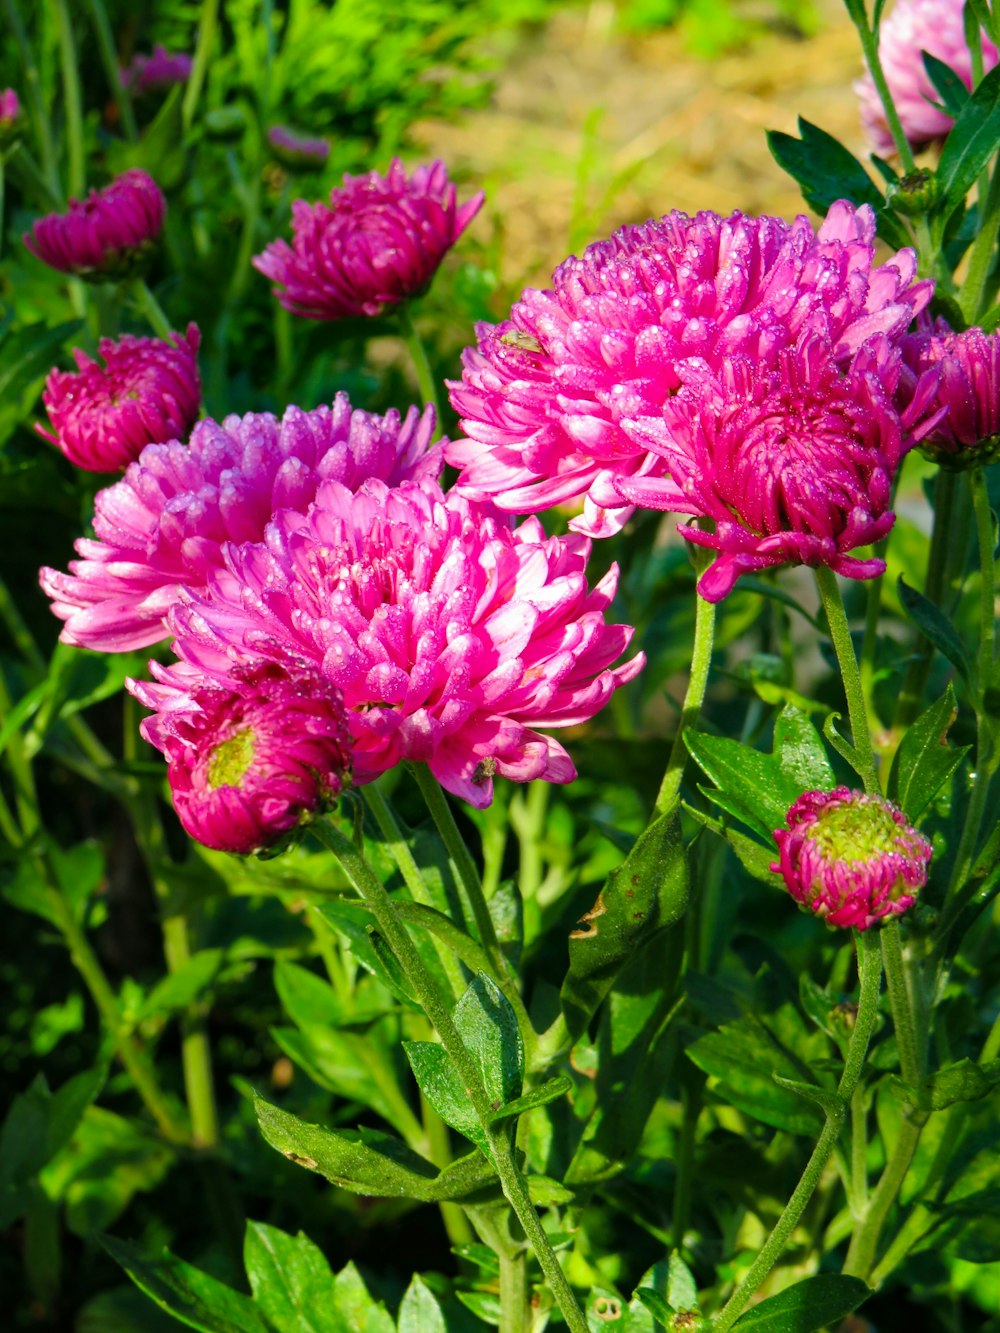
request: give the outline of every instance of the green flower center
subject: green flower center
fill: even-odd
[[[870,862],[890,853],[899,851],[900,835],[903,831],[890,812],[878,800],[857,799],[822,810],[806,835],[827,861],[838,861],[846,863]]]
[[[206,774],[209,787],[214,789],[224,786],[240,787],[243,779],[253,760],[255,745],[253,733],[251,727],[244,727],[216,746],[209,757]]]

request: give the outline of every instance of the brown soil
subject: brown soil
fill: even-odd
[[[638,221],[673,209],[763,212],[789,217],[806,210],[794,182],[772,160],[765,139],[766,128],[794,133],[799,114],[834,134],[861,156],[865,152],[852,85],[861,65],[857,40],[839,0],[821,0],[822,29],[815,37],[799,38],[777,32],[758,38],[745,49],[708,62],[691,54],[673,29],[629,38],[615,32],[613,6],[606,0],[593,0],[589,7],[561,10],[546,27],[525,34],[500,75],[490,106],[456,124],[424,123],[415,132],[424,151],[442,155],[464,180],[483,182],[488,203],[474,226],[481,239],[489,237],[491,224],[499,230],[498,272],[504,287],[545,284],[556,262],[627,221]]]

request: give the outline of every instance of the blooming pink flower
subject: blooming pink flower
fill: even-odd
[[[875,333],[898,337],[930,299],[932,283],[914,283],[916,256],[906,249],[874,268],[875,221],[872,209],[838,201],[816,234],[805,216],[790,224],[776,218],[672,213],[657,221],[623,228],[557,268],[551,291],[526,290],[505,324],[477,326],[478,348],[465,351],[463,380],[451,385],[451,397],[467,437],[450,443],[447,461],[462,469],[458,489],[514,513],[532,512],[585,497],[584,512],[571,526],[594,537],[619,531],[634,509],[623,503],[619,483],[632,478],[667,476],[666,457],[644,446],[627,424],[659,415],[682,384],[681,366],[696,359],[717,373],[735,355],[772,366],[779,350],[811,335],[825,340],[838,363],[846,363]]]
[[[156,643],[168,634],[163,619],[184,585],[203,586],[211,570],[222,564],[221,543],[260,540],[273,513],[282,508],[306,510],[322,481],[330,477],[353,489],[370,476],[394,483],[409,477],[437,477],[443,464],[440,447],[430,448],[435,422],[433,410],[411,408],[404,419],[394,410],[382,416],[351,408],[347,394],[339,393],[333,405],[307,412],[291,406],[280,422],[267,413],[228,417],[220,424],[208,418],[196,424],[188,446],[177,442],[147,447],[120,481],[96,495],[94,528],[97,540],[81,539],[75,545],[81,560],[70,562],[70,574],[44,567],[40,584],[53,600],[53,612],[65,621],[62,641],[102,651],[126,651]]]
[[[576,725],[590,719],[644,664],[643,654],[609,670],[631,640],[632,627],[604,623],[617,583],[617,566],[591,591],[585,581],[589,542],[577,536],[548,538],[535,519],[513,530],[493,511],[482,509],[428,481],[392,488],[371,480],[354,494],[338,482],[325,482],[307,515],[284,511],[270,523],[265,543],[225,547],[226,570],[214,572],[204,590],[186,592],[168,619],[184,669],[221,677],[236,663],[276,662],[291,675],[313,670],[343,694],[352,739],[354,780],[365,784],[406,759],[425,762],[444,787],[479,808],[490,805],[494,773],[519,781],[569,782],[576,774],[561,744],[534,729]]]
[[[951,116],[939,109],[940,97],[927,75],[921,55],[925,51],[942,61],[971,89],[972,83],[971,55],[965,39],[963,19],[964,0],[898,0],[889,15],[881,21],[879,40],[880,62],[906,137],[912,147],[920,147],[948,134],[954,122]],[[884,108],[868,71],[853,87],[861,100],[861,118],[874,150],[883,155],[895,153],[895,145],[887,124]],[[982,39],[984,72],[989,72],[998,62],[998,49],[983,30]]]
[[[438,160],[427,166],[418,166],[408,178],[400,159],[394,159],[386,176],[373,172],[361,177],[344,176],[344,187],[331,191],[330,206],[297,200],[293,204],[293,244],[278,239],[253,260],[255,267],[276,284],[275,295],[289,311],[308,318],[327,319],[379,315],[384,308],[421,293],[429,285],[448,249],[454,244],[481,207],[484,195],[480,193],[459,208],[454,184],[450,183],[444,163]]]
[[[803,794],[787,812],[787,828],[774,831],[781,861],[771,864],[771,870],[782,874],[789,891],[800,905],[834,925],[865,930],[882,918],[902,914],[912,906],[917,892],[925,883],[933,846],[909,824],[903,811],[883,798],[840,787],[830,792],[810,791]]]
[[[301,168],[317,169],[325,164],[329,155],[329,142],[324,138],[303,136],[281,125],[275,125],[268,129],[267,134],[268,143],[282,164],[292,169]]]
[[[185,83],[189,80],[193,64],[192,58],[187,53],[169,53],[162,44],[156,44],[151,54],[136,54],[127,66],[120,70],[122,84],[135,97]]]
[[[128,681],[129,689],[147,706],[159,711],[140,725],[143,736],[165,754],[175,808],[185,830],[196,840],[214,849],[244,854],[260,850],[330,803],[340,791],[350,764],[350,745],[340,693],[307,676],[287,677],[275,665],[231,672],[223,683],[192,678],[171,684],[170,673],[153,664],[162,683]]]
[[[846,577],[867,578],[885,571],[884,560],[857,558],[849,553],[886,535],[895,521],[890,505],[893,480],[905,451],[902,424],[891,398],[901,358],[884,339],[870,340],[842,373],[818,338],[805,338],[801,344],[778,353],[773,369],[743,354],[728,358],[718,370],[692,360],[681,367],[682,386],[658,417],[625,424],[629,434],[666,462],[668,476],[640,476],[616,483],[621,496],[633,504],[714,519],[713,532],[691,525],[680,529],[687,540],[720,553],[700,580],[697,590],[710,602],[726,596],[740,574],[790,563],[827,566]]]
[[[200,332],[192,322],[185,335],[171,334],[172,341],[126,335],[116,341],[102,339],[98,350],[106,365],[102,366],[77,349],[74,353],[78,372],[51,371],[42,398],[55,433],[36,425],[38,433],[56,445],[75,465],[91,471],[108,472],[121,469],[138,457],[145,445],[185,437],[199,414],[200,386],[197,363]]]
[[[48,215],[36,221],[30,233],[23,235],[24,243],[34,255],[55,269],[97,281],[125,276],[138,266],[162,230],[166,207],[164,196],[152,178],[141,169],[131,169],[118,177],[102,190],[91,192],[84,201],[70,199],[68,213]]]
[[[922,448],[951,466],[978,465],[993,461],[1000,446],[1000,337],[975,328],[955,334],[942,319],[903,340],[902,349],[907,372],[901,384],[900,400],[910,403],[915,388],[931,371],[936,371],[934,396],[925,409],[925,415],[936,412],[938,419],[922,440]]]

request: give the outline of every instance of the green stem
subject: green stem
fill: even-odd
[[[409,302],[404,302],[397,308],[402,337],[411,357],[416,375],[420,393],[424,403],[434,408],[437,432],[442,429],[442,420],[434,375],[422,340],[413,317]]]
[[[850,1169],[851,1191],[851,1207],[856,1216],[863,1214],[867,1206],[868,1192],[867,1160],[868,1154],[867,1121],[867,1106],[865,1087],[859,1085],[855,1090],[851,1100],[851,1165]]]
[[[828,567],[820,566],[814,573],[829,627],[831,638],[841,671],[846,695],[854,749],[866,791],[877,794],[879,787],[875,757],[872,745],[867,706],[846,614],[836,575]]]
[[[694,641],[690,674],[678,725],[656,802],[656,813],[665,813],[677,801],[688,756],[684,738],[685,731],[697,721],[707,689],[714,639],[715,605],[696,594],[696,608]]]
[[[529,1333],[531,1322],[530,1290],[527,1275],[527,1254],[523,1247],[515,1249],[503,1246],[498,1250],[499,1270],[499,1333]]]
[[[376,782],[361,788],[363,799],[375,818],[387,846],[414,901],[434,909],[437,905],[418,867],[393,811]],[[455,997],[459,998],[466,988],[466,980],[459,962],[447,946],[435,938],[434,943]]]
[[[698,1123],[702,1107],[702,1089],[700,1083],[697,1087],[685,1086],[682,1090],[682,1117],[681,1132],[676,1155],[676,1178],[673,1203],[672,1242],[675,1249],[683,1250],[689,1222],[694,1178],[695,1154]]]
[[[783,1252],[820,1180],[839,1138],[846,1109],[860,1080],[872,1032],[877,1019],[881,974],[881,959],[876,931],[856,932],[860,990],[858,1011],[837,1090],[840,1100],[839,1112],[828,1112],[823,1130],[796,1188],[746,1277],[713,1321],[711,1333],[725,1333],[736,1321]]]
[[[141,311],[155,334],[160,338],[168,339],[173,331],[169,320],[153,293],[143,278],[137,278],[131,282],[131,291],[137,305]]]
[[[527,784],[517,796],[518,806],[511,805],[510,820],[517,834],[519,854],[518,883],[523,896],[527,901],[536,896],[544,880],[544,857],[542,848],[545,822],[552,785],[544,781],[536,781]]]
[[[408,767],[418,786],[451,860],[491,966],[493,977],[515,1011],[522,1037],[529,1052],[533,1049],[536,1035],[516,983],[512,978],[508,964],[499,942],[476,865],[458,827],[444,791],[425,764],[409,762]]]
[[[455,1027],[449,1005],[438,992],[386,890],[350,840],[327,820],[318,820],[311,829],[337,857],[354,887],[370,908],[382,934],[400,964],[422,1008],[434,1026],[453,1065],[462,1080],[484,1132],[503,1191],[524,1230],[571,1333],[588,1333],[588,1324],[574,1296],[529,1196],[526,1182],[513,1157],[508,1129],[491,1123],[492,1111],[476,1064]]]
[[[0,256],[2,256],[4,233],[5,189],[5,158],[4,153],[0,150]]]
[[[916,170],[916,163],[896,109],[880,61],[876,35],[868,25],[863,13],[856,12],[854,6],[848,6],[860,39],[865,60],[884,108],[887,123],[906,175]]]
[[[64,92],[66,129],[69,161],[69,195],[82,198],[86,184],[86,168],[81,91],[72,24],[65,0],[52,0],[55,6]]]
[[[901,1077],[913,1088],[917,1090],[923,1077],[924,1056],[915,1014],[916,1005],[910,988],[911,982],[902,951],[899,918],[895,916],[881,928],[882,954],[899,1055]]]
[[[136,142],[138,135],[131,95],[122,83],[118,58],[108,17],[102,0],[89,0],[89,5],[103,64],[111,93],[120,110],[123,129],[129,142]]]
[[[895,1147],[879,1183],[871,1197],[864,1221],[853,1237],[844,1266],[844,1273],[867,1279],[873,1265],[882,1228],[890,1210],[904,1182],[928,1115],[914,1111],[913,1118],[904,1118]]]
[[[980,570],[980,627],[977,663],[979,692],[981,703],[989,684],[995,657],[996,590],[995,585],[995,543],[993,519],[984,471],[981,467],[969,471],[968,477],[975,518]],[[987,756],[977,754],[977,763],[980,768]]]
[[[19,53],[23,87],[30,107],[41,158],[41,166],[46,185],[56,200],[62,202],[62,194],[51,126],[42,92],[39,72],[27,34],[14,0],[1,0]]]
[[[0,618],[6,626],[14,645],[28,664],[42,675],[47,671],[47,665],[2,576],[0,576]]]
[[[969,253],[968,266],[959,297],[960,305],[968,323],[972,324],[984,312],[986,288],[994,256],[997,233],[997,223],[1000,212],[1000,164],[994,170],[985,193],[985,197],[981,197],[981,216],[976,237]]]
[[[202,0],[196,49],[193,65],[186,87],[182,107],[182,121],[185,131],[189,130],[193,122],[204,83],[208,65],[210,59],[218,25],[219,0]]]

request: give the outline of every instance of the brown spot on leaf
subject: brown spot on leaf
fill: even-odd
[[[569,939],[580,939],[597,937],[598,929],[594,922],[606,913],[607,909],[603,902],[603,890],[599,895],[593,908],[581,917],[579,927],[570,933]]]
[[[289,1160],[297,1164],[313,1170],[317,1169],[318,1163],[313,1159],[309,1157],[301,1155],[291,1151],[285,1151],[284,1154]]]

